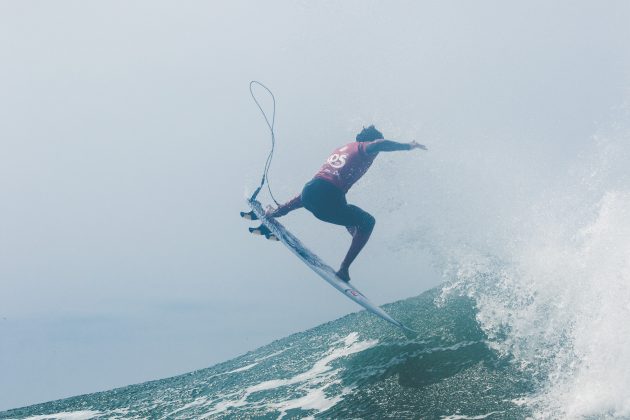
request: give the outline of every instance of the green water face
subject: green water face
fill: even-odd
[[[433,304],[438,292],[434,290],[413,298],[387,305],[385,310],[421,333],[415,340],[408,340],[394,327],[364,312],[355,313],[307,331],[293,335],[216,366],[179,376],[99,393],[91,394],[0,413],[0,418],[23,418],[47,414],[54,418],[220,418],[337,418],[450,419],[483,418],[491,419],[524,418],[531,414],[524,402],[535,390],[533,379],[514,367],[508,359],[499,358],[486,344],[485,337],[475,320],[475,308],[471,300],[455,297],[439,307]]]

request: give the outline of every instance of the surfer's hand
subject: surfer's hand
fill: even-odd
[[[413,141],[409,143],[410,147],[410,150],[417,149],[428,150],[426,146],[423,145],[418,143],[414,140]]]

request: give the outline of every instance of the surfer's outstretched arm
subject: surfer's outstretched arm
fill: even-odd
[[[408,143],[401,143],[389,140],[376,140],[367,145],[365,151],[370,154],[375,154],[381,152],[402,151],[407,150],[420,149],[427,150],[426,146],[420,144],[415,141]]]
[[[275,208],[270,208],[267,210],[267,214],[275,218],[283,216],[296,209],[303,207],[301,198],[301,194],[299,194],[284,204],[280,205],[278,208],[274,209]]]

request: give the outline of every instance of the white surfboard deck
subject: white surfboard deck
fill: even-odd
[[[309,267],[328,283],[347,297],[360,305],[370,312],[388,322],[402,329],[406,334],[414,336],[418,334],[417,333],[389,315],[388,313],[373,303],[357,289],[351,284],[340,279],[332,268],[325,263],[316,255],[303,245],[300,240],[291,233],[280,223],[275,218],[267,216],[260,203],[255,200],[248,200],[248,204],[259,219],[278,239]]]

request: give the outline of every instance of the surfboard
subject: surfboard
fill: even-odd
[[[268,229],[275,238],[281,242],[311,269],[332,286],[344,295],[364,308],[371,313],[403,330],[407,335],[416,336],[417,332],[407,327],[402,323],[391,316],[381,308],[373,303],[353,285],[338,278],[334,270],[319,257],[311,251],[295,236],[274,218],[266,215],[260,203],[256,200],[247,199],[248,204],[261,223]]]

